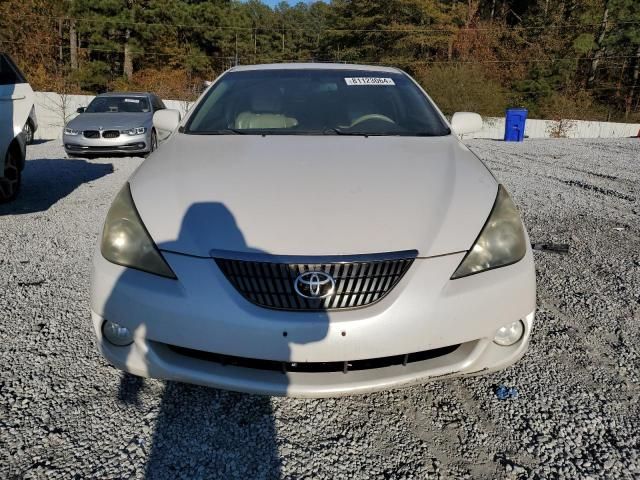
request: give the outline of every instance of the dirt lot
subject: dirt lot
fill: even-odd
[[[56,141],[30,146],[22,193],[17,202],[0,207],[0,478],[296,478],[357,479],[380,478],[640,478],[640,143],[639,139],[598,141],[530,140],[520,145],[486,140],[468,143],[506,186],[521,209],[532,241],[571,243],[570,255],[536,252],[539,310],[531,347],[524,359],[505,371],[484,377],[435,382],[427,385],[357,397],[319,400],[268,398],[126,376],[109,366],[95,351],[89,319],[89,280],[92,251],[109,202],[141,160],[126,158],[87,160],[67,160]],[[519,395],[514,399],[499,401],[492,390],[497,383],[517,387]]]

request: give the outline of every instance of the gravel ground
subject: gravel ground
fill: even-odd
[[[536,252],[539,312],[530,350],[523,360],[505,371],[483,377],[435,382],[427,385],[351,398],[313,400],[262,397],[127,376],[109,366],[95,351],[89,319],[89,279],[92,250],[111,199],[141,159],[68,160],[54,141],[30,147],[22,194],[16,202],[0,207],[0,478],[318,478],[337,479],[402,478],[640,478],[640,331],[640,141],[633,139],[601,141],[529,140],[522,144],[472,140],[469,145],[503,181],[521,209],[532,240],[571,243],[570,255]],[[500,402],[492,392],[496,383],[517,387],[519,397]]]

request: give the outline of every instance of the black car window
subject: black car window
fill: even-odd
[[[89,104],[85,111],[87,113],[136,113],[149,112],[150,108],[148,100],[146,97],[134,96],[98,96]]]
[[[18,68],[9,57],[5,54],[0,54],[0,85],[8,85],[13,84],[28,83]]]
[[[156,111],[161,110],[166,108],[164,104],[161,99],[157,96],[152,94],[151,98],[154,111]]]

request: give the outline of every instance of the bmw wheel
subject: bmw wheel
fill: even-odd
[[[157,149],[158,145],[157,135],[155,130],[152,130],[151,135],[150,144],[150,148],[149,152],[145,155],[145,157],[149,156],[152,153]]]
[[[18,158],[11,148],[6,156],[3,176],[0,177],[0,203],[8,202],[14,199],[19,192],[21,184],[21,173],[18,161]]]
[[[34,139],[34,132],[33,127],[30,121],[28,119],[23,130],[25,137],[26,143],[31,145]]]
[[[151,139],[151,143],[150,152],[152,152],[156,150],[158,146],[158,144],[157,135],[155,130],[152,130]]]

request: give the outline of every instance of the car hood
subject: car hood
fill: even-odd
[[[204,257],[213,255],[212,250],[240,252],[261,252],[278,255],[342,255],[383,253],[415,249],[424,257],[463,251],[471,247],[489,214],[497,194],[497,182],[484,165],[455,136],[433,137],[260,136],[236,135],[201,136],[176,133],[140,167],[130,180],[133,199],[144,223],[159,249]]]
[[[144,113],[122,113],[82,113],[68,123],[66,127],[79,130],[120,129],[125,129],[142,126],[149,126],[152,120],[152,114],[148,112]]]

